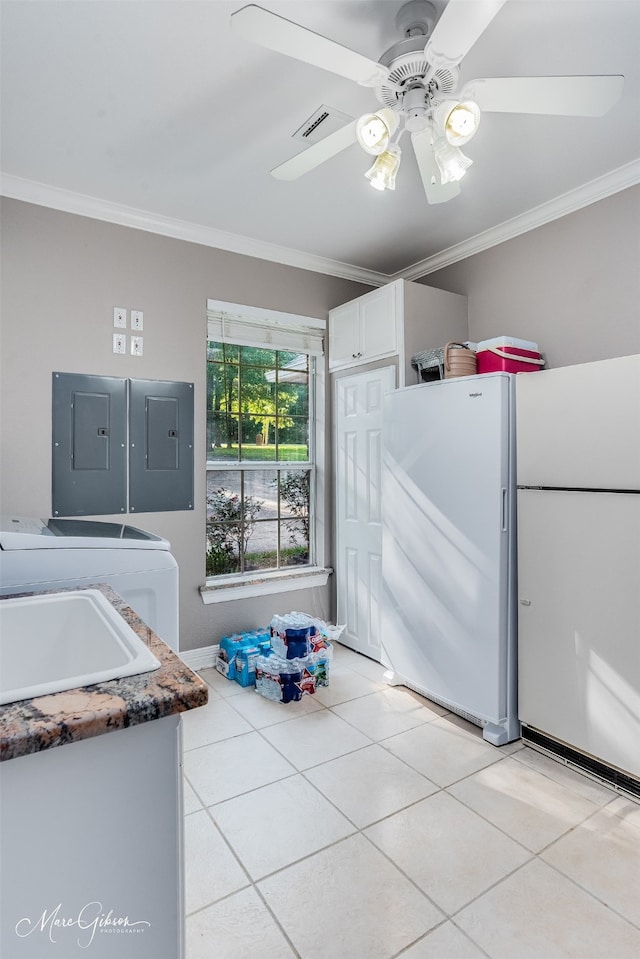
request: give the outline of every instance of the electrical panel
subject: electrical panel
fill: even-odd
[[[193,383],[131,379],[129,384],[129,508],[131,513],[193,509],[193,450],[194,416]]]
[[[54,516],[75,516],[126,512],[127,498],[126,471],[126,412],[126,379],[54,372],[53,377],[52,402],[53,422],[52,477],[52,507]]]
[[[193,509],[193,472],[194,392],[192,383],[117,378],[54,372],[53,377],[52,402],[53,419],[52,482],[52,511],[54,516],[81,516]]]

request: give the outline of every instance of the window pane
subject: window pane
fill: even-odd
[[[223,373],[220,379],[220,408],[226,411],[233,412],[238,412],[240,408],[239,398],[240,378],[239,367],[227,364],[223,368]]]
[[[276,351],[271,349],[267,349],[243,346],[239,348],[240,364],[248,366],[256,366],[266,368],[275,368],[276,364]]]
[[[274,417],[266,417],[257,420],[252,414],[242,414],[242,444],[239,458],[244,461],[267,461],[276,459],[274,439]]]
[[[296,365],[303,369],[308,368],[308,355],[287,351],[278,351],[278,368],[281,369],[290,367]]]
[[[248,471],[244,473],[244,489],[245,495],[262,504],[258,517],[259,521],[278,518],[278,484],[277,471],[270,469]]]
[[[268,412],[275,413],[275,383],[267,378],[269,370],[263,367],[254,367],[244,365],[240,367],[241,375],[242,411],[254,411],[257,406],[260,412]],[[274,408],[266,410],[261,409],[262,404],[267,404]]]
[[[240,348],[236,345],[225,343],[224,346],[224,356],[225,362],[229,363],[233,363],[237,364],[239,361],[239,354]]]
[[[305,565],[309,563],[309,553],[308,524],[300,521],[288,521],[281,525],[281,547],[280,562],[281,566]]]
[[[278,413],[282,414],[301,415],[308,415],[309,404],[308,403],[308,375],[299,373],[295,383],[286,381],[278,380],[276,404]]]
[[[308,428],[308,424],[306,419],[291,419],[288,426],[279,428],[278,433],[278,460],[303,461],[308,461],[309,457],[309,447],[307,434]]]
[[[299,414],[295,413],[298,397],[290,388],[284,387],[279,387],[277,395],[277,405],[278,425],[281,430],[293,425],[294,417]]]
[[[243,571],[249,545],[256,532],[258,525],[257,521],[263,509],[263,502],[257,494],[261,487],[255,484],[248,489],[241,471],[209,471],[207,477],[207,575],[216,575]]]
[[[241,475],[234,471],[208,471],[207,476],[207,515],[206,532],[207,546],[206,565],[207,575],[216,575],[239,572],[241,568],[240,559],[243,541],[244,527],[242,519],[241,490]]]
[[[217,412],[208,414],[207,421],[207,458],[213,460],[238,461],[238,435],[239,423],[237,415],[223,412]]]
[[[238,368],[220,363],[208,361],[207,366],[207,410],[213,412],[222,410],[227,411],[238,412],[239,408],[238,381]]]
[[[287,470],[280,473],[280,516],[282,527],[282,541],[284,546],[285,534],[289,536],[289,545],[295,545],[299,544],[309,546],[309,515],[310,475],[308,470]]]
[[[245,570],[266,569],[274,569],[278,567],[278,520],[269,520],[264,522],[256,522],[253,534],[247,546],[245,557]]]

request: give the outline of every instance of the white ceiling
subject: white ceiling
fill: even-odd
[[[464,150],[475,161],[461,184],[461,196],[435,207],[426,203],[414,157],[406,148],[394,193],[373,191],[363,175],[370,160],[356,144],[296,182],[276,181],[268,171],[304,148],[291,135],[322,103],[355,117],[378,107],[374,92],[325,71],[247,43],[229,31],[230,14],[245,3],[183,0],[2,0],[1,163],[4,193],[64,208],[87,212],[141,225],[278,260],[379,281],[395,273],[413,277],[448,258],[442,251],[483,244],[480,234],[500,236],[551,217],[547,211],[567,209],[636,181],[640,151],[640,0],[509,0],[461,64],[461,81],[486,76],[625,74],[623,98],[606,116],[597,119],[484,114],[478,134]],[[260,0],[261,5],[377,60],[399,37],[394,21],[402,0]],[[93,205],[60,191],[95,198]]]

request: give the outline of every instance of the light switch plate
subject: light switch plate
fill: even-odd
[[[143,330],[143,312],[139,311],[131,310],[131,329],[141,331]]]
[[[115,333],[113,335],[113,353],[118,354],[126,354],[127,350],[126,342],[127,338],[125,334]]]
[[[131,336],[131,346],[130,348],[132,356],[143,356],[143,337],[139,336]]]
[[[114,307],[113,316],[113,326],[119,328],[126,328],[127,324],[127,312],[126,308],[122,308]]]

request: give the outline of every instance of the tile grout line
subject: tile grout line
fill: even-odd
[[[434,903],[423,890],[421,890],[413,880],[404,873],[402,869],[381,850],[365,835],[363,830],[370,827],[374,823],[370,823],[363,827],[360,827],[351,820],[350,817],[337,807],[329,797],[325,796],[323,792],[312,782],[305,776],[305,772],[309,769],[316,768],[325,764],[333,761],[338,758],[353,754],[367,748],[372,745],[379,745],[375,741],[371,740],[367,745],[359,747],[358,749],[352,750],[337,757],[334,757],[323,762],[307,768],[307,770],[302,770],[296,769],[296,773],[294,775],[298,775],[315,790],[323,800],[327,802],[353,827],[354,831],[348,836],[344,837],[318,849],[299,859],[285,865],[279,869],[267,874],[259,879],[254,881],[250,876],[251,887],[255,889],[257,893],[265,904],[273,918],[277,922],[278,928],[284,931],[277,919],[269,908],[258,886],[258,882],[262,882],[283,871],[306,860],[311,858],[319,853],[339,845],[347,840],[359,835],[373,848],[387,859],[393,868],[399,872],[418,892],[422,896],[440,913],[446,916],[443,910]],[[288,762],[290,762],[284,754],[265,737],[262,736],[261,729],[254,726],[251,722],[251,720],[246,720],[253,726],[253,730],[259,733],[266,743],[276,750],[280,756]],[[430,780],[417,770],[412,770],[423,778],[428,784],[433,785]],[[215,821],[215,820],[210,814],[210,818],[213,824],[222,835],[222,832]],[[396,810],[377,822],[383,821],[393,815],[402,810]],[[334,715],[338,716],[330,707],[322,706]],[[416,803],[411,803],[407,806],[403,807],[403,809],[409,808],[422,800],[416,800]],[[283,781],[283,779],[292,778],[294,777],[292,775],[276,781]],[[242,868],[246,875],[249,875],[247,871],[243,865]],[[293,949],[293,944],[291,944],[288,936],[286,936],[287,942],[289,942]],[[218,804],[213,804],[212,807],[204,807],[208,812],[208,808],[212,808]],[[246,792],[253,792],[257,790],[250,790]],[[297,950],[294,955],[299,956]],[[266,787],[262,786],[256,789],[265,788]],[[356,730],[364,735],[361,730]],[[200,799],[199,795],[195,789],[194,790]],[[312,715],[312,713],[308,713],[304,715]],[[234,851],[234,857],[237,858],[237,857]],[[241,715],[238,710],[235,711]],[[281,723],[273,725],[282,725]],[[240,795],[245,795],[248,793],[244,793]],[[342,721],[348,722],[346,719]],[[436,791],[440,791],[438,787]],[[264,728],[271,728],[269,727],[261,727]],[[264,785],[271,785],[270,783]],[[357,728],[352,726],[353,729]],[[226,843],[226,837],[224,837]],[[208,904],[212,905],[213,903]]]
[[[320,708],[301,714],[305,716],[325,709],[357,731],[370,742],[357,748],[314,764],[303,769],[299,769],[263,734],[263,730],[282,725],[302,716],[295,716],[277,723],[258,727],[238,710],[233,705],[234,696],[228,697],[220,696],[212,685],[213,690],[223,701],[229,701],[234,711],[251,726],[251,731],[255,732],[293,768],[292,774],[275,779],[272,783],[281,782],[299,775],[324,801],[329,803],[352,827],[354,831],[347,836],[341,838],[273,871],[254,881],[229,843],[214,818],[213,811],[219,803],[215,803],[208,807],[204,805],[198,792],[185,774],[185,778],[217,831],[219,833],[248,878],[248,884],[241,889],[253,888],[265,906],[296,957],[300,959],[300,955],[293,945],[288,935],[273,913],[260,890],[258,884],[320,853],[337,846],[359,834],[378,852],[425,898],[432,904],[437,911],[445,917],[442,922],[435,925],[420,937],[401,949],[394,957],[400,957],[447,922],[451,922],[455,928],[479,949],[484,955],[488,955],[455,921],[455,917],[471,905],[536,860],[553,869],[558,875],[567,880],[584,894],[609,910],[633,928],[639,927],[605,902],[598,896],[564,873],[561,868],[547,862],[541,858],[543,853],[576,830],[609,806],[620,797],[619,793],[613,791],[610,798],[601,805],[584,795],[573,787],[555,779],[547,773],[530,766],[516,755],[523,750],[514,750],[497,758],[491,762],[444,786],[432,782],[423,772],[392,752],[381,740],[373,739],[361,729],[335,711],[334,707],[369,697],[382,690],[375,690],[329,706],[319,702]],[[404,871],[365,834],[366,830],[438,794],[444,793],[457,802],[468,811],[476,815],[490,826],[494,827],[507,838],[522,848],[527,854],[527,859],[453,912],[449,914],[429,897]],[[448,791],[452,787],[469,779],[506,758],[514,758],[519,764],[528,768],[562,790],[593,804],[594,809],[578,822],[568,828],[536,852],[529,849],[522,843],[464,801]],[[323,792],[321,788],[309,779],[307,774],[312,770],[329,764],[338,759],[349,756],[368,749],[372,745],[379,746],[413,772],[420,776],[427,783],[435,787],[435,791],[428,796],[413,801],[381,818],[363,826],[359,826]],[[391,739],[395,736],[421,727],[451,714],[448,712],[442,715],[437,715],[430,719],[421,721],[416,725],[384,739]],[[206,909],[215,903],[223,901],[241,890],[235,891],[201,908]],[[267,783],[238,795],[245,795],[273,784]],[[344,667],[372,682],[369,677],[348,666]],[[625,818],[612,811],[610,814],[622,823]],[[232,735],[226,739],[232,740],[248,733]],[[195,915],[200,909],[188,915]],[[221,803],[230,800],[220,800]]]
[[[610,912],[614,914],[636,931],[640,931],[640,925],[636,924],[612,905],[600,898],[600,896],[584,886],[577,880],[562,871],[560,867],[537,856],[541,863],[555,872],[573,885],[586,895],[593,899]]]
[[[290,775],[278,779],[271,782],[220,801],[209,806],[204,805],[202,798],[186,775],[185,777],[202,805],[202,809],[206,812],[215,828],[219,833],[247,876],[250,884],[254,885],[292,866],[310,858],[320,852],[338,845],[356,834],[360,834],[380,852],[398,871],[442,912],[445,911],[429,898],[427,894],[402,870],[400,866],[373,842],[368,836],[364,835],[364,831],[387,820],[400,813],[405,811],[422,802],[426,801],[439,793],[445,793],[450,798],[481,819],[488,825],[496,829],[508,839],[520,846],[528,855],[528,859],[513,870],[492,884],[453,913],[445,915],[450,919],[471,904],[532,861],[538,859],[551,868],[561,876],[570,881],[585,893],[601,903],[605,907],[610,909],[635,928],[635,924],[619,913],[600,898],[564,872],[558,867],[541,859],[541,854],[591,819],[607,807],[598,806],[583,819],[569,828],[543,847],[537,852],[530,849],[483,815],[478,811],[458,797],[448,792],[449,788],[470,778],[488,767],[482,767],[455,781],[445,786],[439,786],[431,781],[421,772],[406,764],[411,769],[423,778],[428,783],[436,786],[436,790],[428,796],[416,800],[374,821],[363,826],[359,826],[341,809],[328,797],[324,794],[320,788],[305,775],[307,771],[326,765],[344,756],[352,755],[363,750],[368,749],[370,745],[380,745],[380,743],[373,742],[367,745],[302,770],[293,767],[295,771]],[[310,786],[343,817],[347,820],[354,830],[350,835],[337,840],[322,847],[269,873],[254,881],[227,840],[210,812],[216,806],[234,799],[238,796],[244,796],[273,784],[295,778],[299,775]],[[549,781],[584,799],[584,797],[554,780]],[[265,742],[270,745],[287,761],[286,756],[265,738]],[[488,765],[495,765],[509,756],[498,757],[495,762]],[[221,900],[213,900],[209,905]]]

